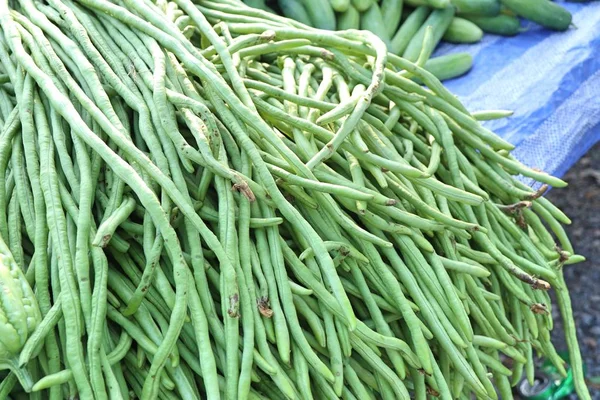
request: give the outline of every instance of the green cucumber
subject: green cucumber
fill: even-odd
[[[424,6],[420,6],[411,13],[402,24],[395,35],[392,38],[389,50],[391,52],[398,55],[403,53],[407,47],[411,39],[423,24],[430,12],[429,8]]]
[[[325,0],[302,0],[302,2],[314,27],[319,29],[332,30],[336,30],[336,21],[335,14],[329,2]]]
[[[454,17],[443,37],[443,40],[453,43],[475,43],[481,40],[483,36],[483,31],[474,23],[466,19],[458,17]]]
[[[386,43],[386,45],[389,45],[390,39],[390,35],[388,35],[381,10],[379,6],[374,2],[369,9],[364,12],[360,14],[360,28],[363,30],[368,30],[376,35]]]
[[[464,14],[471,14],[481,16],[495,16],[499,14],[501,10],[501,6],[499,0],[452,0],[452,4],[456,7],[457,13]]]
[[[521,29],[520,20],[516,17],[503,14],[493,17],[466,16],[464,17],[475,24],[485,32],[505,36],[513,36],[518,34]]]
[[[260,9],[267,11],[273,11],[266,5],[265,0],[244,0],[244,3],[250,7]]]
[[[372,0],[351,0],[352,5],[360,12],[363,12],[367,10],[376,1]]]
[[[412,38],[403,54],[403,57],[413,62],[418,59],[422,46],[426,28],[428,26],[432,26],[433,30],[432,35],[432,41],[434,48],[439,42],[452,21],[455,11],[453,7],[450,7],[445,9],[437,9],[432,12],[418,31]]]
[[[330,4],[334,11],[339,12],[343,12],[347,11],[351,4],[350,0],[329,0]]]
[[[360,14],[358,10],[354,6],[350,5],[348,9],[344,12],[339,15],[337,21],[337,26],[338,30],[356,29],[360,29]]]
[[[472,68],[473,62],[472,56],[467,53],[454,53],[429,59],[425,64],[424,68],[435,76],[441,81],[454,78],[465,74]]]
[[[559,5],[548,0],[501,0],[502,4],[515,13],[520,16],[530,20],[550,29],[561,31],[567,30],[571,24],[572,20],[571,13]]]
[[[448,0],[405,0],[405,3],[413,7],[424,6],[428,6],[434,8],[446,8],[450,6],[452,1]]]
[[[388,37],[392,37],[397,30],[400,23],[401,18],[403,9],[403,0],[381,0],[381,12],[383,16],[384,23],[387,33]]]
[[[292,19],[309,26],[314,26],[312,21],[306,9],[300,0],[279,0],[278,4],[281,11],[284,16],[288,18]]]

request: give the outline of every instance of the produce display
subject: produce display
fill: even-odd
[[[520,17],[553,30],[562,31],[567,30],[571,25],[572,16],[566,9],[549,0],[271,0],[243,0],[246,4],[252,7],[280,14],[313,28],[332,30],[358,29],[367,30],[377,35],[388,47],[389,51],[415,62],[423,45],[423,37],[427,26],[432,26],[432,39],[429,44],[432,51],[441,40],[452,43],[474,43],[480,41],[485,33],[507,36],[513,36],[528,28],[521,26]],[[461,63],[457,64],[455,60],[444,57],[434,58],[436,67],[425,65],[425,68],[434,74],[439,80],[454,78],[464,74],[471,68],[473,61],[468,53],[458,53]]]
[[[505,111],[470,112],[423,66],[432,41],[453,31],[425,29],[415,62],[387,52],[385,41],[367,31],[324,32],[232,0],[19,0],[0,0],[0,393],[0,399],[466,399],[513,399],[512,388],[524,377],[533,382],[537,356],[543,356],[565,374],[565,365],[550,340],[553,321],[549,291],[554,291],[564,327],[575,386],[580,399],[589,400],[569,296],[561,271],[580,261],[563,229],[569,218],[542,196],[549,185],[560,189],[566,182],[518,162],[510,153],[513,147],[478,122],[511,115]],[[518,176],[535,179],[542,186],[528,187]]]

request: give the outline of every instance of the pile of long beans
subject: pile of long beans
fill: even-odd
[[[506,36],[514,36],[527,29],[526,22],[523,27],[520,19],[539,24],[551,30],[564,31],[571,27],[572,15],[568,10],[550,0],[271,0],[243,0],[246,4],[252,7],[280,14],[311,27],[332,30],[358,29],[367,30],[375,34],[387,44],[389,52],[399,55],[412,61],[416,61],[422,47],[423,39],[427,26],[432,28],[432,50],[442,41],[453,43],[475,43],[481,40],[485,33]],[[458,77],[468,72],[473,64],[472,55],[464,52],[457,52],[433,58],[423,66],[441,80]]]
[[[387,52],[383,41],[363,31],[328,32],[306,29],[296,22],[245,6],[236,0],[116,0],[0,0],[0,233],[33,290],[43,319],[32,333],[23,332],[17,365],[31,377],[32,386],[18,379],[25,375],[5,371],[0,386],[1,399],[337,399],[512,398],[511,385],[535,376],[535,354],[549,358],[563,374],[566,368],[549,340],[553,323],[548,289],[554,289],[562,317],[579,398],[588,399],[568,293],[561,268],[579,261],[561,225],[571,221],[542,195],[547,185],[562,187],[565,182],[519,163],[509,154],[512,147],[477,122],[507,115],[501,111],[470,113],[434,76],[416,64]],[[535,190],[515,179],[518,174],[544,183]]]

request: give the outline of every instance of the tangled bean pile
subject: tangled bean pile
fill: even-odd
[[[533,380],[535,353],[550,358],[563,373],[564,365],[549,339],[553,321],[547,289],[555,290],[565,328],[579,398],[588,399],[568,294],[560,269],[583,259],[576,255],[561,225],[571,221],[542,195],[547,185],[564,186],[565,182],[523,165],[509,154],[513,147],[477,122],[506,115],[500,111],[471,113],[428,72],[410,61],[388,53],[382,41],[366,31],[327,32],[305,28],[290,20],[250,8],[235,0],[116,0],[0,0],[0,235],[10,248],[1,251],[23,271],[24,298],[10,304],[41,312],[25,326],[3,298],[2,329],[17,338],[10,349],[0,337],[0,366],[7,368],[0,384],[0,398],[161,399],[356,399],[495,398],[512,399],[511,388],[524,375]],[[517,179],[520,174],[545,184],[535,191]]]

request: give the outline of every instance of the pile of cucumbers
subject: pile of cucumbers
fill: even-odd
[[[433,49],[441,41],[456,43],[474,43],[480,41],[485,33],[507,36],[513,36],[527,29],[522,19],[528,20],[553,30],[564,31],[572,25],[572,14],[561,6],[549,0],[243,0],[247,5],[274,12],[315,28],[331,30],[359,29],[371,31],[381,38],[388,47],[389,51],[415,62],[419,58],[423,45],[426,28],[431,25],[431,35],[429,42]],[[464,52],[431,59],[425,64],[425,68],[442,80],[459,76],[467,72],[472,66],[472,56]]]

